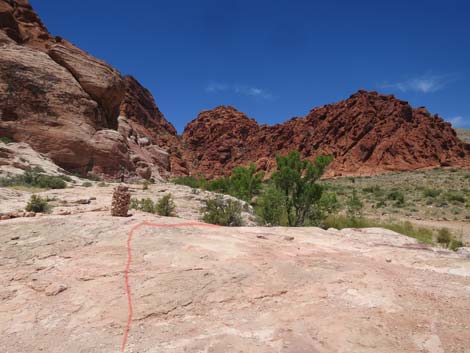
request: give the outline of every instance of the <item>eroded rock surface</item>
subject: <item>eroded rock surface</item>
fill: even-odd
[[[132,261],[129,274],[134,313],[125,352],[212,352],[216,353],[237,352],[267,353],[280,352],[467,352],[470,339],[470,259],[455,253],[419,245],[413,240],[382,229],[326,231],[315,228],[215,228],[193,227],[162,228],[144,227],[135,233],[131,243]],[[132,227],[144,221],[172,224],[185,221],[139,214],[129,218],[114,218],[105,212],[66,216],[44,216],[37,219],[18,219],[0,222],[0,279],[2,286],[0,293],[0,344],[3,352],[119,352],[128,315],[124,283],[128,233]]]
[[[0,0],[0,134],[18,142],[27,142],[36,150],[46,154],[58,165],[70,171],[85,174],[89,172],[111,176],[116,176],[121,168],[125,168],[131,174],[146,178],[167,176],[172,172],[176,174],[187,173],[184,164],[181,160],[180,143],[174,128],[158,110],[151,94],[130,77],[122,77],[118,71],[106,63],[93,57],[64,39],[52,36],[26,0],[18,1]],[[143,139],[149,141],[144,145],[136,142]]]
[[[346,100],[313,109],[305,118],[294,118],[282,124],[272,126],[260,125],[254,120],[232,107],[220,107],[200,113],[198,117],[186,126],[183,136],[183,141],[186,148],[186,160],[193,162],[188,166],[194,175],[201,173],[207,176],[216,176],[227,175],[234,167],[254,162],[260,170],[271,172],[275,167],[275,155],[286,154],[293,150],[299,150],[304,158],[312,158],[321,153],[333,155],[335,159],[328,171],[329,176],[350,175],[368,175],[392,171],[448,166],[463,167],[470,167],[470,145],[459,140],[450,124],[422,108],[413,109],[408,103],[389,95],[382,95],[375,92],[359,91]]]

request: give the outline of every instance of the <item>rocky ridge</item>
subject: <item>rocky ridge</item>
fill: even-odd
[[[201,173],[209,177],[227,175],[235,166],[256,163],[258,169],[271,172],[275,166],[275,156],[297,150],[306,158],[313,158],[319,154],[330,154],[335,158],[328,172],[328,176],[353,175],[369,175],[391,171],[453,166],[458,167],[470,167],[470,145],[460,141],[451,125],[436,115],[432,115],[423,107],[414,109],[406,102],[391,96],[361,90],[343,101],[313,109],[303,118],[294,118],[284,123],[272,126],[260,125],[254,120],[232,107],[221,106],[212,110],[201,112],[198,117],[187,125],[183,134],[183,142],[186,147],[184,159],[193,161],[189,167],[193,174]]]

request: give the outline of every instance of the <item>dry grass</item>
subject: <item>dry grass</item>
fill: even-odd
[[[341,204],[345,204],[346,200],[352,195],[352,189],[356,190],[358,196],[364,205],[364,215],[372,218],[395,217],[402,216],[408,218],[442,221],[459,221],[470,222],[470,170],[452,169],[432,169],[434,170],[392,173],[371,177],[341,178],[323,181],[329,189],[336,192]]]
[[[457,136],[463,141],[469,143],[470,143],[470,129],[465,129],[459,128],[454,130],[457,132]]]

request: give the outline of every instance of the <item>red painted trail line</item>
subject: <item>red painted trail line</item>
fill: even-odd
[[[134,232],[145,226],[154,227],[162,227],[166,228],[179,227],[207,227],[216,228],[220,227],[216,225],[194,222],[174,224],[163,224],[148,222],[142,222],[132,227],[129,233],[127,241],[127,261],[125,269],[125,289],[127,294],[128,304],[128,318],[124,333],[123,339],[122,341],[121,352],[125,351],[127,341],[133,316],[133,310],[131,293],[131,289],[129,283],[129,272],[132,260],[131,245],[132,239],[134,235]]]

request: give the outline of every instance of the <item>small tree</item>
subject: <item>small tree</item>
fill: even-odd
[[[203,220],[208,223],[221,225],[224,226],[241,226],[243,222],[241,216],[242,206],[240,202],[230,199],[226,200],[225,201],[223,197],[219,196],[218,197],[211,199],[206,200],[206,206],[201,210],[204,212],[203,216]]]
[[[279,189],[283,195],[283,201],[289,226],[297,226],[304,225],[307,221],[315,223],[318,212],[311,208],[317,207],[323,191],[323,187],[316,183],[323,174],[326,168],[332,162],[332,156],[319,155],[313,162],[302,160],[299,152],[294,151],[286,156],[279,156],[276,158],[277,164],[277,170],[272,177],[275,187]]]
[[[161,216],[165,216],[169,217],[171,216],[175,216],[175,211],[176,207],[172,199],[172,198],[171,194],[166,194],[168,195],[163,196],[158,202],[156,206],[156,210],[159,215]]]
[[[284,196],[282,192],[277,188],[271,185],[264,190],[264,191],[258,199],[256,203],[256,213],[258,217],[263,224],[274,226],[284,226],[288,225],[287,219],[287,215],[284,206]]]
[[[260,192],[262,185],[263,173],[256,173],[256,168],[254,164],[252,164],[248,167],[238,167],[234,168],[231,175],[229,179],[229,188],[228,192],[232,195],[247,202],[251,202],[251,199]]]

